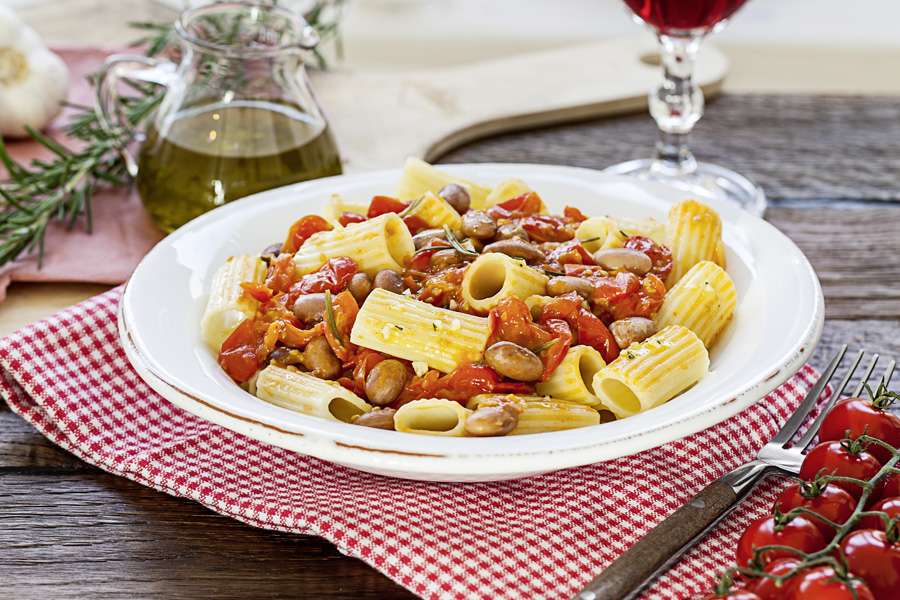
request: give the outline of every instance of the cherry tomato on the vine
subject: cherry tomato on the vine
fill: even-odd
[[[889,497],[879,501],[867,510],[887,513],[888,518],[900,517],[900,497]],[[856,529],[875,529],[879,530],[884,529],[885,523],[883,519],[877,516],[865,516],[856,524]]]
[[[825,547],[826,541],[816,525],[809,519],[803,516],[785,517],[781,515],[762,517],[754,521],[745,531],[739,540],[736,552],[736,560],[740,566],[749,566],[753,560],[756,549],[773,545],[790,547],[806,553],[815,552]],[[797,553],[781,549],[762,550],[757,559],[762,567],[778,558],[795,557]]]
[[[871,499],[873,503],[885,498],[888,498],[900,496],[900,474],[896,473],[891,473],[877,484]]]
[[[789,594],[792,587],[797,580],[796,574],[779,583],[775,578],[765,577],[760,577],[756,579],[751,589],[763,600],[778,600]],[[797,556],[775,560],[764,567],[763,572],[772,576],[781,577],[785,576],[801,564],[801,559]]]
[[[858,397],[845,398],[836,403],[826,416],[819,431],[819,441],[841,440],[846,437],[856,438],[864,433],[884,441],[895,447],[900,447],[900,417],[885,411],[890,404],[891,397],[881,396],[874,399],[866,399]],[[886,448],[872,443],[867,450],[883,463],[892,456]]]
[[[852,514],[856,505],[856,499],[845,490],[833,484],[827,484],[823,487],[817,482],[805,482],[789,485],[781,494],[773,505],[784,514],[797,507],[803,507],[813,511],[822,517],[839,525],[843,525]],[[805,516],[815,523],[826,539],[831,539],[835,533],[835,529],[824,521],[817,518],[813,515],[804,513]]]
[[[862,444],[849,440],[841,441],[826,441],[818,444],[804,458],[799,475],[802,480],[811,481],[819,475],[831,475],[854,478],[862,480],[869,480],[880,470],[881,465],[877,459],[862,448]],[[832,484],[843,488],[856,498],[860,497],[862,490],[861,486],[851,482],[836,481]]]
[[[877,600],[900,600],[900,542],[896,538],[896,529],[891,532],[891,539],[885,531],[871,530],[856,530],[848,534],[841,543],[840,549],[845,557],[849,571],[864,579]]]
[[[788,600],[875,600],[875,597],[867,585],[858,579],[838,577],[833,568],[829,566],[822,566],[803,571],[797,575],[797,580],[791,587],[790,593],[784,596]]]

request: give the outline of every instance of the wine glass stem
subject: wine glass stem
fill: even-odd
[[[682,36],[659,34],[664,78],[660,86],[649,94],[650,111],[660,130],[660,136],[651,170],[667,176],[680,177],[692,174],[697,169],[697,163],[688,146],[690,132],[703,113],[704,101],[702,90],[692,82],[696,55],[703,37],[690,35]]]

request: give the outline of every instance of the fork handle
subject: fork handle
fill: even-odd
[[[578,600],[625,600],[635,597],[657,574],[662,572],[682,555],[681,550],[689,547],[719,521],[734,506],[744,490],[737,491],[725,478],[720,478],[709,485],[658,525],[613,562],[574,598]]]

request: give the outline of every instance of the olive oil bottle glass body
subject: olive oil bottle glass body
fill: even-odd
[[[247,195],[287,184],[341,173],[340,155],[326,121],[311,92],[303,63],[304,54],[318,43],[316,33],[293,11],[273,6],[238,3],[220,3],[185,11],[175,26],[182,50],[179,65],[138,56],[113,56],[98,87],[100,107],[114,106],[112,99],[121,78],[164,84],[168,89],[147,131],[133,165],[139,195],[156,225],[169,232],[204,212]]]

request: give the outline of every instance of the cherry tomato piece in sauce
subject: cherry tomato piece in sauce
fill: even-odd
[[[323,217],[316,215],[308,215],[301,218],[291,225],[286,239],[282,248],[282,252],[289,253],[293,253],[297,251],[309,237],[319,232],[331,230],[332,226]]]
[[[291,292],[297,295],[316,293],[327,291],[338,293],[346,288],[354,274],[358,273],[358,267],[355,261],[346,257],[335,257],[327,261],[318,271],[305,275],[291,288]]]
[[[547,262],[562,265],[570,264],[587,265],[591,266],[595,264],[592,255],[582,246],[580,242],[572,240],[564,243],[551,251],[547,256]]]
[[[651,272],[663,281],[667,279],[673,267],[673,258],[671,250],[665,246],[658,244],[651,239],[643,236],[631,236],[625,241],[624,246],[626,248],[639,251],[645,254],[651,259],[652,265]]]
[[[890,539],[885,531],[864,529],[850,532],[840,544],[840,549],[845,557],[850,572],[864,579],[877,600],[900,600],[900,543],[896,538],[897,532],[894,528]]]
[[[847,491],[833,484],[819,485],[821,484],[804,482],[790,485],[784,489],[773,506],[784,514],[795,508],[803,507],[812,511],[824,518],[839,525],[843,525],[852,514],[856,506],[856,499]],[[825,538],[829,540],[835,535],[835,529],[812,514],[804,513],[804,515],[815,523]]]
[[[766,565],[762,572],[774,577],[767,577],[762,576],[754,580],[750,588],[763,600],[777,600],[789,596],[793,585],[798,580],[795,574],[780,582],[775,577],[784,577],[796,569],[802,562],[799,557],[790,557],[775,560]]]
[[[331,302],[333,317],[333,323],[327,317],[324,326],[325,337],[335,355],[345,363],[350,362],[353,356],[355,347],[350,342],[350,334],[357,315],[359,311],[359,306],[352,294],[346,290],[332,297]]]
[[[409,204],[393,197],[380,195],[375,195],[371,201],[366,216],[370,219],[389,213],[399,213],[407,208]]]
[[[354,212],[350,211],[345,211],[339,216],[338,221],[342,226],[346,226],[350,224],[363,222],[367,220],[366,216],[359,213]]]
[[[567,322],[573,332],[578,344],[588,345],[596,349],[607,363],[612,362],[618,355],[620,350],[612,334],[603,322],[583,306],[580,298],[576,293],[572,293],[557,297],[550,301],[543,307],[540,318],[540,323],[544,324],[550,320],[561,320]]]
[[[223,342],[218,357],[218,363],[232,379],[238,383],[243,383],[247,381],[254,375],[261,365],[257,355],[257,350],[262,342],[267,324],[258,322],[254,319],[245,319],[237,327]]]
[[[846,437],[856,438],[864,433],[884,441],[895,447],[900,447],[900,417],[886,411],[892,400],[889,396],[882,396],[874,400],[855,397],[846,398],[838,401],[825,418],[819,431],[820,441],[840,440]],[[892,454],[885,448],[873,443],[866,449],[884,464]]]
[[[489,215],[496,219],[506,219],[523,218],[531,215],[540,213],[543,203],[539,196],[534,192],[527,192],[502,202],[492,207],[487,211]]]
[[[789,600],[875,600],[875,597],[866,583],[852,577],[842,578],[837,575],[831,566],[822,566],[805,570],[797,575],[797,580],[791,587],[790,593],[784,596]]]
[[[827,441],[817,444],[804,458],[799,475],[801,479],[808,481],[815,479],[820,474],[854,478],[865,481],[871,479],[880,469],[881,465],[877,459],[866,451],[859,442],[850,440],[841,441]],[[843,488],[857,499],[862,493],[862,487],[852,482],[835,481],[830,484]]]
[[[736,559],[739,565],[746,567],[750,565],[754,557],[755,550],[767,546],[786,546],[807,553],[815,552],[824,548],[827,542],[815,524],[809,519],[803,516],[786,517],[782,515],[761,517],[753,522],[744,532],[739,540],[736,552]],[[769,549],[759,553],[759,563],[763,566],[779,558],[797,557],[797,553],[781,549]]]
[[[589,218],[581,212],[578,208],[570,206],[564,207],[563,214],[565,218],[573,222],[579,223],[584,221]]]
[[[885,513],[888,519],[895,518],[900,519],[900,497],[889,497],[879,501],[866,510]],[[865,516],[856,524],[856,529],[870,529],[883,530],[887,524],[880,516]]]
[[[283,253],[270,261],[266,278],[265,285],[276,293],[289,291],[291,287],[297,280],[296,269],[293,262],[293,254]]]
[[[542,243],[547,242],[564,242],[574,239],[574,227],[569,225],[564,218],[547,215],[534,215],[523,218],[521,221],[522,228],[529,234],[529,238],[534,242]]]

